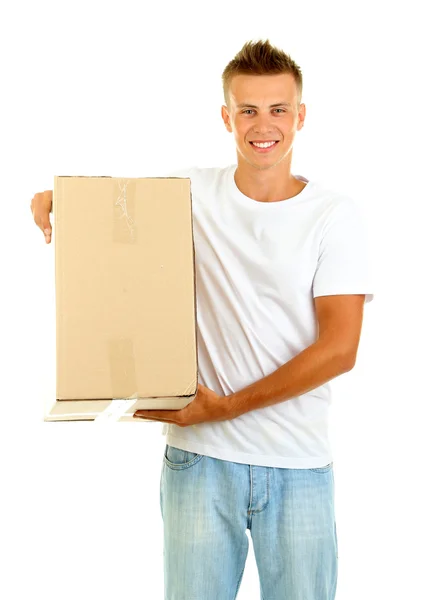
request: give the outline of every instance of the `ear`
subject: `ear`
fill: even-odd
[[[298,124],[297,129],[298,131],[302,129],[303,128],[306,115],[306,108],[305,104],[301,103],[299,107],[298,118]]]
[[[225,124],[225,126],[228,132],[232,132],[232,128],[229,114],[226,106],[222,104],[221,111],[222,118]]]

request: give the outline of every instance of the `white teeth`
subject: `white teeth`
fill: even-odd
[[[260,143],[252,142],[253,144],[254,145],[261,148],[266,148],[271,146],[275,144],[275,141],[270,142]]]

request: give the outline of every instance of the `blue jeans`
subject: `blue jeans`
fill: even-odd
[[[264,467],[226,461],[179,449],[166,444],[163,459],[160,487],[161,514],[164,526],[164,578],[165,600],[235,600],[242,578],[249,546],[246,528],[250,531],[259,576],[261,600],[334,600],[336,591],[338,554],[336,526],[334,510],[334,482],[333,463],[323,467],[301,469]]]

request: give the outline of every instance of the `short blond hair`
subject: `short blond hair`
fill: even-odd
[[[241,49],[229,63],[225,68],[222,74],[222,80],[225,103],[229,108],[229,88],[232,77],[239,74],[257,75],[289,73],[293,75],[296,83],[297,93],[297,104],[299,108],[302,97],[302,76],[301,69],[291,57],[282,50],[272,45],[268,39],[265,40],[251,41],[246,42]]]

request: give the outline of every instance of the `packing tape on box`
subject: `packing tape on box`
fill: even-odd
[[[118,187],[114,186],[113,199],[113,242],[126,243],[132,244],[137,242],[137,228],[135,220],[136,189],[137,183],[136,179],[117,178]]]
[[[110,405],[99,414],[94,420],[99,422],[102,421],[116,421],[132,407],[137,401],[137,396],[133,399],[128,399],[124,398],[120,399],[113,399]]]

